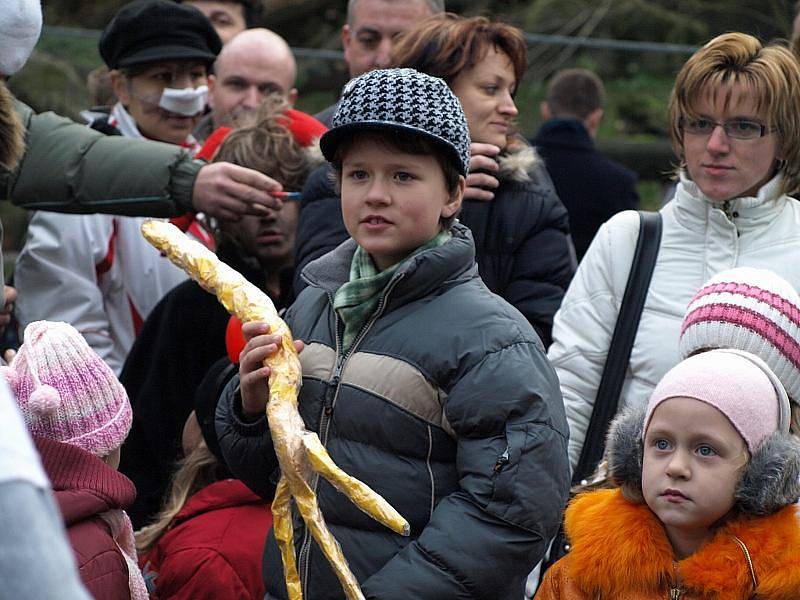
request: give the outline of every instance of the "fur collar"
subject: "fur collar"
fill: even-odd
[[[531,181],[531,171],[540,166],[544,166],[542,160],[534,148],[526,143],[523,139],[514,138],[510,142],[505,151],[498,158],[498,163],[500,167],[499,175],[501,179],[507,179],[515,181]]]
[[[625,499],[617,488],[586,493],[575,499],[566,512],[566,531],[573,545],[567,564],[568,573],[588,595],[600,592],[604,598],[615,598],[631,592],[660,598],[677,573],[689,597],[718,600],[744,600],[752,595],[752,581],[743,551],[734,540],[734,535],[742,541],[750,553],[758,582],[757,597],[766,600],[790,600],[800,597],[800,525],[795,505],[789,506],[769,517],[745,518],[733,521],[719,530],[714,538],[693,555],[675,564],[671,547],[660,523],[644,504],[634,504]]]
[[[24,129],[16,112],[12,95],[4,83],[0,81],[0,166],[10,171],[14,169],[24,150]]]

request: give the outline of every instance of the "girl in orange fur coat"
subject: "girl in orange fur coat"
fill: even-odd
[[[580,494],[565,512],[566,531],[573,550],[548,571],[535,600],[797,600],[800,596],[800,528],[795,503],[800,495],[800,446],[789,434],[789,400],[780,382],[764,363],[754,355],[736,350],[712,350],[685,359],[665,375],[644,407],[621,414],[610,427],[608,453],[610,478],[619,487]]]

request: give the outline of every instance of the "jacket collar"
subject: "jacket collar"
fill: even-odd
[[[781,175],[776,175],[762,187],[754,197],[740,197],[724,203],[714,202],[702,193],[697,185],[681,172],[674,199],[676,210],[676,217],[681,224],[690,229],[704,231],[709,223],[721,225],[730,224],[729,215],[736,213],[734,224],[740,233],[768,224],[777,218],[786,205],[787,197],[781,191],[783,181]]]
[[[447,283],[477,276],[474,244],[471,232],[466,226],[456,222],[451,229],[452,238],[441,246],[427,250],[402,263],[385,289],[393,289],[391,305],[401,305],[426,295]],[[332,251],[308,264],[301,275],[310,285],[319,288],[332,295],[349,279],[350,267],[357,243],[351,238]],[[387,305],[387,310],[393,307]]]
[[[266,502],[246,487],[244,483],[236,479],[225,479],[210,484],[193,495],[188,499],[183,507],[174,518],[175,525],[207,512],[246,505],[266,505]]]
[[[603,597],[615,597],[634,592],[658,597],[677,574],[691,598],[693,594],[707,598],[731,600],[742,598],[742,590],[752,591],[750,571],[742,549],[734,539],[742,540],[749,552],[759,584],[757,596],[777,600],[796,598],[800,583],[800,565],[797,561],[797,550],[800,545],[800,527],[795,506],[788,506],[772,516],[756,518],[743,517],[722,527],[712,539],[693,555],[676,563],[666,535],[661,525],[647,506],[629,503],[617,489],[592,492],[581,495],[572,502],[566,513],[566,531],[573,544],[573,550],[568,556],[568,572],[587,593],[603,592]]]
[[[52,483],[56,498],[67,525],[109,510],[126,508],[132,504],[136,495],[135,487],[129,479],[92,454],[72,445],[40,437],[34,435],[34,442],[42,460],[45,471]]]
[[[558,147],[570,149],[589,150],[594,149],[594,143],[585,126],[579,119],[564,118],[562,119],[552,119],[543,123],[532,142],[534,146],[545,146]]]

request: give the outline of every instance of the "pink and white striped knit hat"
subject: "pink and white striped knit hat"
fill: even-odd
[[[718,348],[731,348],[751,353],[762,359],[776,375],[793,401],[800,404],[800,297],[793,286],[770,270],[740,267],[721,272],[704,284],[690,302],[682,324],[679,350],[684,358],[702,351]]]
[[[69,324],[60,322],[37,321],[29,324],[24,331],[24,342],[10,366],[0,368],[0,372],[8,381],[30,432],[49,439],[71,444],[100,457],[106,456],[122,445],[131,427],[132,410],[125,390],[110,368],[89,346],[81,334]]]

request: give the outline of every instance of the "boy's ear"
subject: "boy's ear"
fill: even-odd
[[[466,181],[463,176],[459,176],[458,185],[451,195],[449,200],[443,207],[441,215],[444,218],[448,218],[457,214],[460,210],[463,200],[464,193],[466,188]]]
[[[770,515],[784,507],[796,502],[800,496],[800,443],[791,435],[775,433],[764,441],[751,457],[742,475],[734,496],[738,507],[746,514],[761,516]]]

